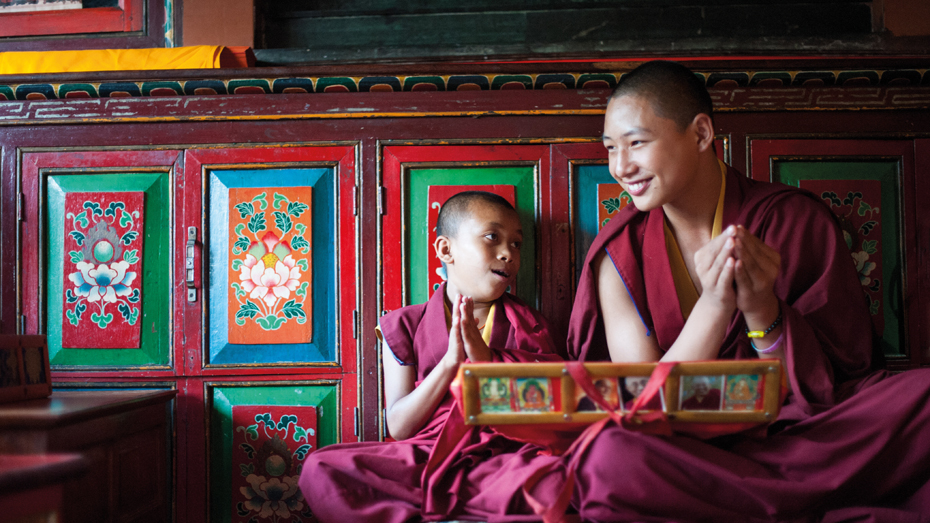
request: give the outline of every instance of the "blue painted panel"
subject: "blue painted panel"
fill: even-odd
[[[605,163],[604,165],[594,165],[576,166],[574,174],[575,200],[573,204],[575,211],[575,222],[574,227],[576,269],[575,273],[576,281],[580,276],[580,269],[586,257],[588,250],[598,231],[598,198],[597,185],[608,183],[616,183],[610,175],[608,167]]]
[[[209,354],[208,365],[244,365],[328,362],[335,361],[337,328],[336,279],[337,251],[335,168],[299,168],[256,170],[219,170],[210,172],[209,184],[209,261],[209,329],[208,338]],[[290,187],[313,186],[313,221],[312,246],[313,268],[312,284],[313,308],[313,339],[307,343],[287,344],[230,344],[228,338],[228,322],[227,299],[230,282],[228,276],[229,252],[229,192],[230,188],[267,187]]]

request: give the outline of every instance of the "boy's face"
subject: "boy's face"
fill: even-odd
[[[515,211],[478,200],[469,204],[468,215],[461,222],[455,235],[451,237],[442,236],[437,239],[436,248],[440,259],[445,263],[450,291],[473,298],[477,302],[489,302],[498,299],[514,281],[520,266],[520,249],[523,239],[521,224]]]
[[[698,166],[698,136],[692,129],[694,123],[682,131],[675,121],[657,115],[648,99],[640,96],[628,95],[610,100],[605,117],[603,143],[608,150],[610,174],[631,196],[637,208],[643,212],[668,204],[674,205],[686,201]]]

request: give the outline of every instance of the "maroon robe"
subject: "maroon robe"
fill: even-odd
[[[521,489],[526,479],[537,469],[560,459],[539,454],[541,447],[511,440],[485,427],[465,427],[462,415],[451,394],[447,394],[430,419],[416,435],[404,441],[336,444],[322,448],[307,457],[300,479],[300,487],[315,516],[325,523],[342,521],[384,523],[413,520],[474,519],[489,521],[532,521],[538,519],[525,501]],[[426,304],[409,306],[386,315],[379,321],[383,339],[401,364],[417,366],[417,386],[439,362],[447,350],[449,334],[446,322],[443,284]],[[494,362],[563,361],[562,349],[552,342],[550,326],[539,313],[511,295],[506,294],[497,302],[490,341]],[[537,491],[555,491],[556,484],[538,486]]]
[[[873,332],[863,292],[847,248],[830,210],[812,194],[782,185],[756,182],[728,169],[722,225],[741,224],[782,255],[781,273],[773,286],[782,310],[787,371],[792,389],[777,422],[763,439],[740,436],[706,442],[683,436],[657,437],[633,433],[612,425],[603,431],[580,459],[574,502],[584,520],[688,521],[825,520],[859,517],[875,520],[916,521],[930,510],[930,371],[912,371],[889,378],[882,372],[872,372]],[[662,208],[644,214],[630,205],[611,220],[594,241],[583,269],[568,334],[570,357],[588,361],[609,360],[592,267],[596,254],[606,248],[639,312],[643,325],[667,352],[684,325],[665,245]],[[720,359],[758,358],[746,336],[743,315],[736,311],[718,355]]]

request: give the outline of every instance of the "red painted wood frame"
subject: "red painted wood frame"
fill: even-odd
[[[39,210],[43,204],[39,178],[45,173],[61,172],[87,174],[94,174],[118,171],[122,169],[138,171],[160,171],[173,173],[174,187],[185,187],[187,183],[183,172],[176,168],[181,156],[180,150],[123,150],[77,151],[60,149],[40,152],[25,152],[22,156],[19,178],[20,191],[23,195],[23,221],[20,225],[18,276],[23,285],[16,291],[21,294],[19,314],[24,317],[25,327],[20,334],[39,334],[41,297],[35,290],[46,288],[40,282],[42,268],[39,253],[42,248],[42,232],[39,226]],[[130,374],[140,377],[172,377],[179,372],[173,363],[184,360],[185,331],[181,328],[175,328],[173,335],[170,368],[155,368],[129,372],[125,370],[95,370],[65,371],[70,376],[92,376],[100,378],[123,378]],[[184,281],[183,263],[175,265],[172,272],[174,288],[173,305],[175,311],[182,311],[187,306],[186,297],[183,293]],[[184,225],[180,207],[175,205],[173,219],[177,231]],[[63,371],[54,371],[61,376]]]
[[[917,215],[925,218],[930,210],[930,202],[916,197],[918,187],[925,195],[928,188],[925,181],[918,182],[915,169],[915,142],[911,140],[815,139],[750,139],[750,175],[753,180],[772,181],[772,157],[809,157],[814,160],[830,157],[839,157],[845,160],[854,160],[858,157],[897,157],[901,158],[900,188],[902,253],[904,260],[904,294],[902,299],[907,315],[901,320],[906,329],[905,338],[909,352],[905,360],[889,360],[888,365],[890,369],[901,370],[920,366],[922,358],[926,362],[928,337],[926,331],[926,322],[920,319],[929,317],[924,298],[930,290],[927,266],[927,243],[918,232]]]
[[[0,37],[14,37],[92,33],[125,33],[143,30],[145,20],[145,9],[144,0],[119,0],[118,7],[106,7],[0,14]]]
[[[357,308],[357,233],[354,196],[356,191],[357,177],[356,162],[358,151],[355,144],[348,145],[309,147],[265,147],[190,149],[186,152],[184,170],[188,179],[197,184],[205,184],[204,173],[207,168],[245,169],[257,167],[268,168],[280,164],[283,168],[332,166],[336,169],[338,227],[340,236],[337,240],[340,264],[336,284],[339,302],[339,317],[331,320],[339,326],[337,338],[341,351],[339,367],[274,367],[275,375],[288,374],[329,374],[356,373],[358,350],[353,317]],[[205,348],[203,335],[207,328],[203,300],[198,299],[196,310],[185,309],[184,324],[192,326],[187,343],[188,358],[185,363],[184,374],[190,376],[247,375],[268,374],[270,369],[259,366],[207,368],[203,356]],[[206,190],[204,185],[201,191],[185,191],[177,197],[183,198],[184,219],[203,232],[207,224],[203,197]],[[186,238],[176,237],[177,264],[184,265],[183,252]],[[203,235],[199,233],[198,243],[203,242]],[[200,269],[206,271],[206,263]]]

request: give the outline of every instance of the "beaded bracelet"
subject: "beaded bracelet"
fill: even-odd
[[[781,323],[782,319],[782,314],[780,310],[777,317],[771,325],[763,331],[756,330],[750,331],[747,323],[746,327],[746,333],[749,338],[761,338],[768,334],[773,330]]]

